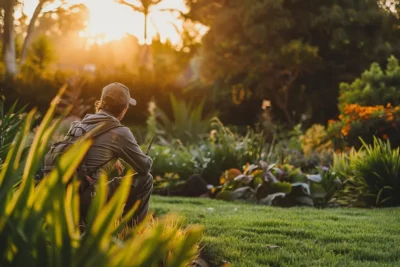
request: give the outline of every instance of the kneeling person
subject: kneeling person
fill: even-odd
[[[101,99],[96,102],[96,114],[87,114],[81,122],[77,121],[73,122],[65,140],[75,140],[102,124],[101,130],[94,135],[93,143],[78,170],[79,177],[85,177],[82,182],[90,184],[96,183],[102,174],[109,176],[115,167],[121,175],[123,167],[119,161],[119,158],[123,160],[133,168],[137,172],[133,178],[131,190],[128,199],[124,208],[124,213],[127,213],[137,201],[141,202],[130,224],[131,225],[135,224],[143,220],[148,211],[149,200],[153,184],[153,178],[149,172],[152,165],[152,159],[144,154],[135,139],[129,128],[123,126],[120,122],[124,117],[129,105],[136,105],[136,101],[130,97],[129,89],[125,86],[119,83],[113,83],[103,88]],[[93,194],[87,185],[81,193],[81,217],[86,217],[91,198]],[[109,194],[113,194],[119,184],[120,178],[113,178],[109,183]],[[51,170],[52,166],[45,166],[45,172]]]

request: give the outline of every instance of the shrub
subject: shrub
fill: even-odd
[[[29,112],[9,149],[6,159],[0,170],[0,237],[2,241],[0,248],[0,266],[53,266],[57,265],[70,266],[156,266],[163,261],[166,266],[186,266],[197,254],[196,244],[200,237],[200,227],[189,227],[183,236],[178,230],[178,225],[165,221],[157,224],[145,231],[146,222],[134,231],[129,229],[123,240],[116,239],[123,229],[124,223],[132,217],[133,210],[121,220],[117,228],[115,222],[119,219],[125,200],[128,195],[131,182],[129,178],[124,179],[114,196],[106,203],[107,188],[104,177],[98,184],[98,190],[89,211],[86,231],[82,233],[78,224],[79,215],[78,183],[71,177],[90,146],[90,141],[83,139],[70,148],[60,160],[58,166],[35,187],[34,177],[51,136],[61,121],[57,120],[53,123],[52,118],[58,98],[54,101],[36,133],[26,161],[23,161],[23,151],[26,146],[35,111]]]
[[[386,70],[382,70],[378,63],[373,63],[370,69],[365,71],[362,75],[351,84],[343,83],[340,86],[339,106],[340,114],[338,121],[330,121],[328,130],[334,142],[336,147],[342,149],[346,146],[354,146],[358,148],[362,146],[359,136],[368,144],[372,144],[374,136],[384,140],[390,139],[393,146],[396,147],[400,145],[400,134],[399,130],[400,122],[400,92],[398,89],[400,85],[400,68],[398,60],[393,56],[388,59]]]
[[[333,152],[332,142],[329,139],[329,137],[326,131],[325,126],[318,124],[314,124],[302,135],[301,135],[299,139],[300,139],[301,147],[305,155],[310,155],[315,152],[326,152],[330,153]]]
[[[230,200],[244,199],[253,202],[266,205],[275,205],[289,207],[299,205],[325,207],[340,188],[341,183],[336,174],[332,171],[325,167],[318,168],[318,174],[310,175],[302,173],[300,169],[288,164],[280,165],[269,165],[264,162],[260,162],[260,166],[247,164],[242,175],[237,169],[232,169],[224,172],[220,179],[222,185],[213,189],[213,193],[217,199]]]
[[[313,152],[308,155],[305,155],[300,151],[293,150],[295,151],[289,151],[283,152],[282,157],[283,159],[282,163],[287,163],[291,165],[299,167],[302,171],[307,172],[311,172],[315,170],[319,166],[330,166],[333,161],[333,153],[328,151]]]
[[[367,206],[386,206],[384,207],[400,206],[400,148],[392,150],[389,140],[385,142],[375,138],[373,145],[368,145],[364,143],[363,149],[365,151],[363,156],[356,158],[353,162],[353,166],[355,175],[363,179],[367,185],[367,195],[364,196],[365,200]]]
[[[400,206],[400,148],[392,149],[389,141],[383,141],[375,138],[373,145],[364,144],[360,151],[351,150],[348,154],[339,154],[335,156],[333,168],[340,175],[344,185],[343,190],[339,193],[337,202],[342,205],[351,206],[383,207]]]
[[[340,84],[339,109],[343,112],[346,106],[352,104],[356,103],[362,106],[372,106],[392,104],[393,105],[400,105],[400,93],[399,89],[400,83],[400,68],[398,60],[393,56],[388,59],[388,63],[385,70],[382,70],[378,63],[373,63],[368,71],[367,69],[360,77],[350,84],[348,83],[344,83]]]
[[[200,140],[207,132],[209,128],[209,121],[212,116],[204,114],[204,101],[199,102],[196,106],[191,103],[187,104],[184,100],[178,100],[172,94],[170,96],[172,112],[173,116],[170,119],[166,113],[158,107],[156,111],[156,123],[157,131],[167,142],[164,143],[170,142],[175,139],[177,139],[184,144],[193,143]],[[151,120],[151,115],[147,124],[150,126],[154,124]],[[151,114],[151,108],[149,113]]]
[[[287,133],[279,133],[279,141],[274,145],[272,146],[272,150],[268,161],[273,162],[279,162],[283,164],[286,163],[298,167],[305,172],[310,172],[315,170],[319,166],[329,166],[332,162],[332,143],[328,140],[329,136],[325,132],[323,125],[314,125],[304,133],[301,129],[301,125],[299,124],[290,131],[284,131]]]
[[[261,132],[257,132],[250,128],[248,128],[246,133],[244,136],[233,132],[218,119],[214,118],[212,121],[212,129],[208,138],[199,145],[201,146],[194,146],[191,150],[191,152],[194,157],[194,163],[198,173],[202,175],[203,179],[209,183],[215,185],[219,183],[219,178],[223,171],[232,168],[240,169],[247,163],[254,163],[267,158],[268,154],[264,152],[266,147],[265,140],[265,135]]]
[[[355,175],[353,164],[356,160],[362,157],[364,153],[363,151],[358,151],[353,148],[347,152],[335,153],[333,163],[332,169],[337,173],[341,180],[343,185],[341,190],[336,194],[336,198],[335,202],[341,206],[358,207],[364,207],[365,205],[364,197],[367,193],[367,185],[364,179],[360,177]]]
[[[154,176],[163,176],[168,173],[176,173],[179,177],[179,178],[184,180],[186,179],[195,172],[195,168],[190,151],[186,148],[181,145],[177,144],[172,144],[168,146],[153,145],[151,150],[149,154],[153,161],[152,172]]]
[[[339,121],[330,121],[330,133],[332,138],[336,139],[336,144],[340,145],[338,139],[343,138],[347,146],[354,146],[358,148],[362,146],[360,138],[364,140],[367,144],[372,144],[374,137],[377,137],[384,140],[390,139],[394,147],[400,146],[400,133],[399,129],[400,125],[400,106],[393,107],[389,104],[385,107],[381,105],[375,106],[361,106],[357,104],[352,104],[350,105],[346,105],[343,112],[339,117]]]

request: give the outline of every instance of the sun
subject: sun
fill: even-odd
[[[165,0],[151,10],[148,20],[148,38],[144,41],[144,15],[134,11],[127,6],[121,5],[112,0],[87,0],[82,2],[89,8],[90,16],[86,29],[81,34],[99,44],[108,42],[114,40],[118,40],[127,34],[135,35],[139,40],[140,43],[150,42],[156,35],[160,35],[162,41],[168,39],[173,43],[177,44],[180,40],[180,36],[179,31],[182,30],[183,22],[177,15],[177,13],[165,12],[159,11],[166,8],[187,11],[183,0]]]
[[[158,5],[153,7],[148,19],[148,38],[144,41],[144,16],[128,7],[117,3],[113,0],[67,0],[67,4],[76,4],[81,3],[87,5],[89,12],[89,18],[86,24],[86,28],[80,32],[80,36],[88,39],[88,43],[96,43],[100,45],[114,40],[118,40],[122,38],[127,34],[131,34],[137,37],[140,43],[149,43],[155,36],[159,35],[162,41],[169,39],[173,44],[177,44],[181,41],[180,32],[183,27],[183,21],[179,18],[177,13],[159,11],[163,9],[175,9],[185,12],[187,10],[183,0],[164,0]],[[33,10],[38,1],[25,0],[25,12],[29,15],[33,13]],[[133,4],[136,0],[131,0]]]

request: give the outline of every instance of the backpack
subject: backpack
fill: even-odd
[[[90,204],[92,198],[96,195],[95,188],[96,181],[91,177],[102,167],[109,162],[108,161],[95,168],[88,168],[86,165],[87,154],[85,156],[79,165],[76,171],[76,175],[80,183],[79,193],[80,197],[81,217],[86,217],[88,207]],[[89,132],[83,129],[79,122],[77,125],[72,127],[67,134],[64,140],[55,143],[51,146],[44,159],[44,163],[43,174],[46,175],[56,168],[59,159],[76,141]],[[121,124],[114,121],[109,121],[102,125],[98,131],[91,136],[92,141],[93,140],[111,130],[119,127],[123,127]],[[74,133],[78,130],[80,130],[82,134],[76,137]]]

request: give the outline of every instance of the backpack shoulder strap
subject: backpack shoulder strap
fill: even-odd
[[[117,128],[122,127],[124,126],[119,123],[115,122],[107,122],[97,131],[92,135],[93,140],[94,139],[107,132],[111,130]]]
[[[125,127],[119,123],[115,122],[108,122],[102,126],[92,135],[91,136],[92,139],[95,139],[105,133],[113,129],[121,127]],[[109,161],[106,162],[102,164],[94,169],[88,169],[86,165],[87,156],[86,154],[82,161],[80,166],[78,169],[78,171],[83,171],[84,175],[92,175],[92,172],[94,172],[109,162]]]

